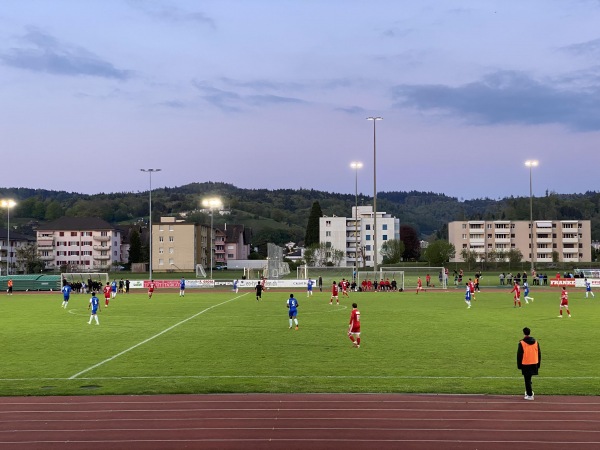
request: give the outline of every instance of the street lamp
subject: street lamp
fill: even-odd
[[[362,168],[363,166],[362,162],[351,162],[350,166],[355,170],[355,213],[354,217],[355,221],[355,252],[354,277],[355,279],[358,269],[358,215],[357,211],[358,203],[358,194],[357,185],[358,169]]]
[[[7,277],[10,273],[10,265],[9,267],[10,259],[10,209],[16,205],[15,201],[11,199],[4,199],[0,201],[0,207],[7,209],[7,252],[6,271]]]
[[[535,265],[534,237],[533,218],[533,204],[532,181],[532,168],[538,166],[538,160],[528,160],[524,162],[526,166],[529,167],[530,195],[530,234],[531,238],[530,242],[531,248],[531,271],[533,272]]]
[[[149,174],[149,234],[149,281],[152,281],[152,221],[152,173],[161,171],[163,169],[155,169],[151,168],[149,169],[140,169],[140,171],[145,172]]]
[[[213,278],[213,264],[214,242],[214,232],[213,223],[214,209],[222,207],[222,203],[219,198],[213,197],[215,198],[208,198],[203,200],[202,204],[205,208],[209,208],[211,212],[211,226],[210,224],[211,231],[210,254],[210,275],[211,281]]]
[[[374,238],[373,242],[374,248],[374,279],[377,280],[378,251],[377,246],[377,199],[376,176],[376,133],[376,122],[384,119],[381,117],[376,117],[372,116],[367,118],[367,120],[373,121],[373,170],[374,176],[373,180],[374,194],[373,208],[374,218],[374,230],[373,234]]]

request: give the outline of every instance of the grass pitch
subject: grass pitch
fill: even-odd
[[[230,292],[188,289],[185,297],[180,298],[177,291],[158,291],[150,301],[145,293],[120,294],[105,309],[101,298],[100,326],[89,325],[88,295],[73,294],[67,310],[61,308],[62,293],[1,295],[0,300],[0,337],[2,344],[2,371],[0,375],[0,395],[44,395],[266,392],[410,392],[522,394],[524,388],[521,374],[516,368],[516,351],[522,328],[527,325],[539,341],[543,355],[540,376],[533,379],[536,394],[600,395],[600,366],[599,349],[600,297],[585,300],[583,290],[570,290],[571,318],[558,319],[559,289],[531,289],[536,302],[515,309],[508,289],[480,292],[468,311],[463,300],[463,288],[445,291],[377,293],[351,293],[349,298],[340,298],[341,306],[329,305],[329,294],[316,292],[308,299],[304,291],[298,291],[300,331],[289,330],[286,302],[290,292],[269,290],[258,303],[252,292]],[[346,334],[352,302],[357,302],[361,312],[362,332],[361,349],[354,349]]]

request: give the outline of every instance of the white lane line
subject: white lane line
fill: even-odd
[[[168,332],[182,324],[183,324],[210,310],[223,305],[247,295],[247,293],[228,300],[212,306],[201,311],[183,320],[152,336],[137,344],[117,354],[79,372],[75,374],[68,378],[70,380],[77,378],[81,375],[98,367],[117,358],[142,345]]]

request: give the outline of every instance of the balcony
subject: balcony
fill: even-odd
[[[105,236],[95,235],[94,234],[93,239],[102,242],[106,242],[111,240],[111,237],[109,236]]]
[[[93,249],[98,251],[109,250],[111,249],[111,245],[101,246],[103,245],[95,245],[94,244]]]
[[[576,237],[563,238],[565,237],[562,238],[562,243],[578,243],[579,241],[580,240]]]
[[[510,243],[511,241],[511,239],[509,238],[495,238],[494,241],[496,243]]]
[[[535,237],[535,241],[538,243],[552,243],[552,238],[548,237],[541,238],[539,237]]]
[[[53,248],[54,246],[54,244],[52,240],[49,241],[47,240],[43,241],[38,241],[37,246],[39,248]]]
[[[95,255],[94,254],[93,259],[102,261],[111,259],[110,258],[110,255]]]
[[[548,253],[552,253],[553,249],[551,248],[539,248],[535,250],[539,253],[544,253],[544,254]]]
[[[40,254],[39,259],[43,261],[47,261],[54,260],[54,255],[41,255]]]

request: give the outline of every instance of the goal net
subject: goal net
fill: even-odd
[[[378,283],[378,289],[382,279],[386,285],[389,280],[390,285],[396,285],[397,290],[408,290],[417,289],[419,277],[420,278],[424,289],[446,289],[448,281],[447,275],[444,267],[382,267],[377,273],[377,278],[373,271],[358,271],[358,285],[362,287],[364,281],[368,284],[370,280],[373,290],[375,281]]]
[[[204,268],[201,264],[196,264],[196,278],[205,278],[207,277],[206,272]]]
[[[87,292],[98,291],[109,282],[109,273],[98,273],[81,272],[77,273],[62,273],[63,283],[68,282],[71,284],[74,289],[80,292]]]
[[[331,285],[334,281],[338,282],[344,279],[352,282],[354,275],[355,275],[353,267],[319,267],[301,266],[297,272],[297,279],[309,279],[316,280],[321,277],[324,285]]]

